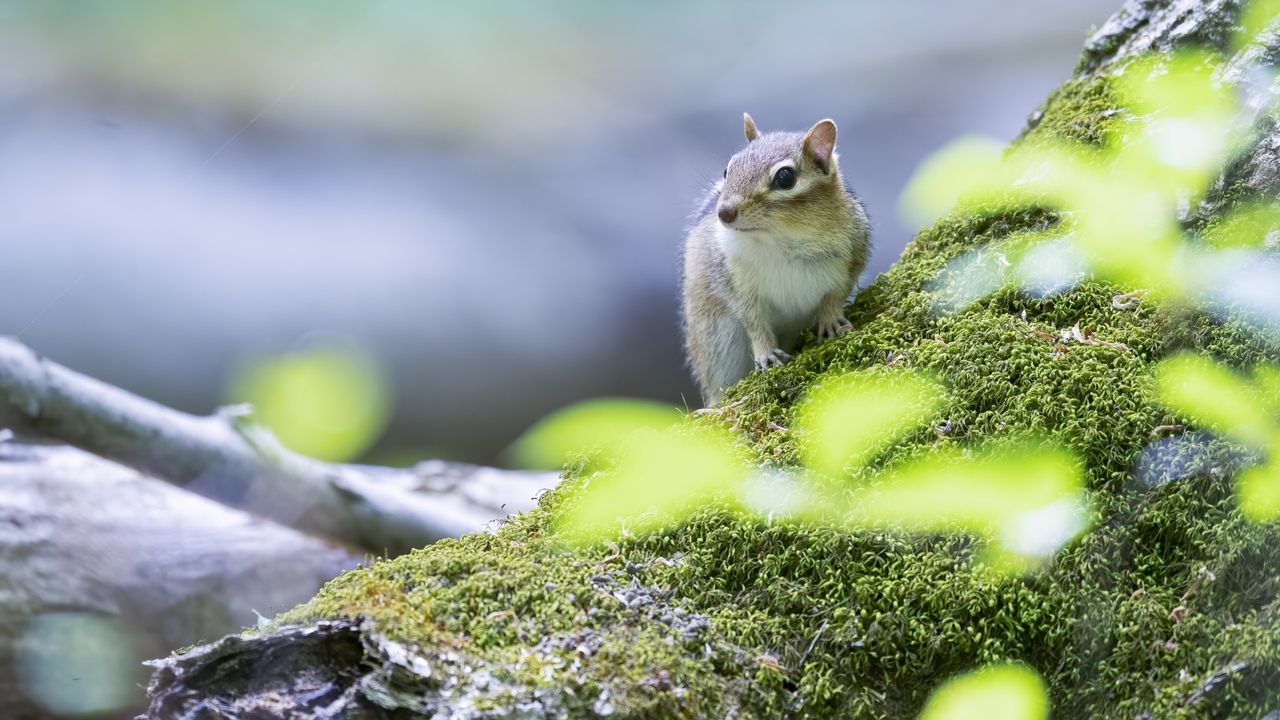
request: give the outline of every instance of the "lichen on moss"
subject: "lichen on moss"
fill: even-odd
[[[445,703],[465,697],[480,712],[535,706],[549,716],[682,717],[907,717],[917,711],[932,688],[954,673],[1003,659],[1027,662],[1047,680],[1057,717],[1258,717],[1280,704],[1280,531],[1244,521],[1233,502],[1230,477],[1241,462],[1239,451],[1220,441],[1191,442],[1145,466],[1144,449],[1177,419],[1153,400],[1151,369],[1174,350],[1194,349],[1243,367],[1274,355],[1275,349],[1244,324],[1149,301],[1118,310],[1111,300],[1126,289],[1092,281],[1060,294],[1040,298],[1006,287],[955,313],[937,313],[930,284],[954,256],[979,247],[998,247],[1057,222],[1053,213],[1036,208],[946,217],[920,233],[893,268],[863,292],[849,312],[855,330],[840,340],[804,348],[791,365],[751,376],[729,390],[714,421],[739,431],[760,462],[788,465],[798,461],[791,415],[808,387],[837,373],[876,366],[927,374],[945,383],[949,401],[929,425],[903,437],[873,461],[884,466],[939,447],[1031,433],[1052,437],[1082,457],[1099,516],[1096,528],[1037,571],[1021,576],[999,575],[979,563],[965,537],[919,537],[765,522],[710,504],[677,527],[587,547],[565,546],[548,528],[592,479],[585,466],[570,467],[563,484],[495,533],[447,541],[346,574],[327,585],[314,600],[279,617],[278,624],[357,615],[450,671],[452,679],[436,687]],[[1107,79],[1071,81],[1048,101],[1042,118],[1019,142],[1049,138],[1101,143],[1116,115]],[[1051,339],[1077,324],[1088,328],[1101,343],[1064,345]]]

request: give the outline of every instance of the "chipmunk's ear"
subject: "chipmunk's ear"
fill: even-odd
[[[744,134],[747,141],[750,142],[756,139],[760,134],[753,120],[749,114],[744,112],[743,116],[744,126]]]
[[[837,134],[836,124],[831,119],[825,119],[818,122],[808,130],[803,139],[803,152],[806,158],[810,160],[825,173],[830,174]]]

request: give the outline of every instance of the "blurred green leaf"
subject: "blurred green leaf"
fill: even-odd
[[[1245,248],[1257,248],[1262,247],[1268,236],[1280,229],[1280,207],[1270,203],[1256,203],[1233,211],[1218,220],[1203,233],[1204,241],[1212,247],[1219,249],[1244,247]]]
[[[978,214],[1034,206],[1058,212],[1057,237],[1068,238],[1074,247],[1071,257],[1080,259],[1094,276],[1133,288],[1144,288],[1155,298],[1186,298],[1202,266],[1179,221],[1179,210],[1198,201],[1248,135],[1233,89],[1217,80],[1222,58],[1209,51],[1186,50],[1142,57],[1126,66],[1113,83],[1118,106],[1095,119],[1106,142],[1094,146],[1044,137],[1003,150],[998,141],[963,137],[942,149],[922,164],[902,196],[901,211],[912,220],[927,221],[954,207]],[[939,281],[941,310],[957,310],[1003,285],[1009,274],[967,266],[959,259]],[[1209,244],[1220,247],[1257,244],[1275,227],[1276,213],[1259,210],[1218,227]]]
[[[1142,57],[1125,68],[1119,78],[1119,96],[1138,119],[1134,127],[1139,131],[1129,136],[1119,157],[1136,192],[1163,192],[1175,198],[1199,197],[1244,136],[1236,122],[1238,106],[1233,89],[1219,82],[1215,75],[1221,64],[1220,56],[1210,52],[1186,49],[1173,54],[1155,54]]]
[[[940,386],[909,373],[851,373],[823,383],[810,392],[798,411],[798,426],[803,429],[802,452],[807,467],[830,478],[842,477],[847,467],[865,462],[873,454],[912,428],[925,423],[941,404],[943,393]]]
[[[1273,365],[1255,366],[1250,380],[1207,358],[1186,353],[1165,361],[1157,370],[1157,391],[1163,404],[1221,434],[1266,452],[1270,458],[1262,464],[1242,470],[1236,478],[1236,495],[1242,511],[1251,520],[1267,522],[1280,518],[1280,426],[1280,369]]]
[[[1005,554],[1035,559],[1053,553],[1087,527],[1089,515],[1079,463],[1069,452],[1051,447],[1029,444],[966,455],[959,452],[935,452],[886,474],[880,481],[853,494],[846,514],[854,527],[901,530],[924,533],[961,531],[975,533],[994,541]]]
[[[1082,488],[1078,465],[1072,456],[1061,450],[1030,445],[1020,449],[1005,449],[968,456],[959,452],[934,452],[886,475],[884,480],[862,494],[855,503],[855,521],[861,524],[893,525],[926,531],[940,531],[949,529],[980,530],[1002,525],[1009,517],[1042,508],[1058,500],[1075,496]]]
[[[966,137],[952,142],[925,160],[913,175],[900,200],[900,212],[910,221],[927,224],[956,206],[963,194],[969,194],[989,185],[1000,185],[1004,176],[1003,156],[1005,143],[990,138]]]
[[[1236,495],[1242,511],[1249,519],[1259,522],[1269,522],[1280,518],[1280,462],[1273,460],[1268,463],[1243,470],[1237,480]]]
[[[920,720],[1043,720],[1049,716],[1049,700],[1047,690],[1042,680],[1034,670],[1022,664],[991,665],[950,679],[933,692],[920,715]]]
[[[1230,90],[1219,83],[1214,76],[1222,62],[1218,54],[1205,50],[1186,49],[1173,53],[1156,53],[1143,56],[1126,66],[1119,77],[1121,95],[1127,107],[1141,116],[1154,113],[1185,117],[1231,114],[1236,104]]]
[[[1164,361],[1156,370],[1156,390],[1161,403],[1173,410],[1215,431],[1257,448],[1266,447],[1275,437],[1276,429],[1263,398],[1245,379],[1209,359],[1189,354],[1183,354]]]
[[[1260,365],[1254,368],[1254,383],[1258,390],[1259,399],[1266,404],[1273,420],[1280,420],[1280,366],[1272,365]]]
[[[590,475],[588,486],[575,505],[556,525],[557,531],[572,541],[586,542],[616,534],[619,524],[629,532],[642,532],[678,523],[681,518],[700,509],[706,500],[717,496],[735,502],[748,476],[748,466],[735,450],[732,437],[723,429],[705,426],[690,426],[661,430],[644,430],[629,434],[617,445],[615,466]]]
[[[1280,15],[1280,0],[1251,0],[1245,6],[1240,18],[1240,26],[1232,38],[1231,48],[1233,53],[1238,51],[1246,45],[1259,41],[1259,35],[1267,30],[1269,26],[1273,24]]]
[[[639,430],[667,428],[682,422],[683,414],[675,407],[654,402],[621,398],[606,398],[579,403],[558,411],[543,419],[521,436],[512,448],[519,465],[533,468],[556,469],[562,466],[568,457],[592,448],[613,449],[630,434]]]
[[[271,430],[286,447],[308,456],[329,461],[344,461],[357,457],[375,442],[389,419],[390,396],[387,382],[379,366],[369,353],[351,342],[327,341],[312,348],[277,357],[260,359],[243,365],[233,376],[230,394],[235,401],[253,404],[256,419]]]

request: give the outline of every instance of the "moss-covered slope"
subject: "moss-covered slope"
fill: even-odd
[[[807,387],[827,374],[875,366],[924,371],[946,382],[952,400],[933,425],[950,424],[944,436],[927,427],[901,441],[876,460],[881,464],[929,448],[1034,430],[1057,438],[1086,459],[1088,482],[1101,503],[1098,527],[1038,574],[997,577],[969,559],[963,539],[895,537],[756,523],[710,507],[677,529],[582,550],[564,547],[545,531],[549,523],[580,488],[574,473],[533,512],[492,534],[449,541],[345,575],[281,622],[364,616],[380,634],[416,649],[440,678],[418,688],[426,709],[450,708],[458,716],[546,716],[689,717],[904,717],[916,711],[932,688],[949,675],[989,661],[1025,660],[1047,679],[1058,717],[1257,717],[1280,706],[1280,531],[1242,520],[1230,493],[1231,472],[1242,460],[1230,446],[1191,434],[1134,480],[1144,448],[1178,420],[1155,404],[1150,390],[1153,365],[1176,349],[1192,348],[1242,366],[1275,357],[1274,350],[1243,326],[1145,302],[1117,310],[1112,298],[1127,289],[1089,282],[1061,295],[1036,299],[1009,288],[949,316],[931,312],[930,282],[954,255],[1054,223],[1044,211],[1011,214],[946,218],[918,236],[895,267],[863,293],[850,312],[856,330],[839,341],[809,348],[787,367],[750,377],[730,391],[719,419],[745,434],[762,461],[786,464],[796,459],[790,412]],[[1105,79],[1074,80],[1053,96],[1025,143],[1048,135],[1095,142],[1111,116]],[[1092,328],[1100,344],[1062,344],[1052,339],[1077,323]]]
[[[730,391],[714,421],[728,423],[744,435],[761,462],[788,464],[797,461],[790,414],[807,387],[830,374],[873,367],[925,372],[948,385],[950,402],[932,424],[906,437],[874,460],[879,465],[948,445],[965,445],[1030,431],[1054,437],[1086,460],[1087,481],[1099,504],[1097,527],[1039,571],[1019,578],[995,575],[970,558],[965,538],[920,538],[763,524],[711,506],[673,530],[580,549],[562,545],[546,529],[583,485],[576,470],[534,510],[490,534],[448,541],[338,577],[313,600],[278,619],[281,624],[336,618],[360,618],[385,671],[365,687],[383,705],[451,717],[908,717],[942,679],[982,663],[1008,659],[1026,661],[1048,681],[1056,717],[1260,717],[1280,706],[1280,528],[1244,521],[1231,498],[1231,474],[1245,459],[1229,445],[1188,429],[1153,400],[1151,370],[1173,351],[1192,348],[1241,367],[1276,358],[1276,349],[1240,323],[1143,301],[1119,310],[1112,298],[1129,289],[1087,282],[1066,293],[1038,299],[1008,288],[950,315],[932,312],[931,284],[949,260],[967,250],[1009,242],[1057,221],[1049,212],[1028,211],[947,217],[919,235],[894,268],[863,292],[849,313],[856,329],[841,340],[805,349],[785,368],[751,376]],[[1019,143],[1055,138],[1097,143],[1116,116],[1098,41],[1082,76],[1055,92]],[[1060,343],[1060,329],[1090,327],[1097,344]],[[1147,1],[1129,8],[1155,15],[1178,4]],[[1143,453],[1154,442],[1164,442],[1159,457]]]

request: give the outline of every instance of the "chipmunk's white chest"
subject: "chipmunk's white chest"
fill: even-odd
[[[789,239],[771,237],[759,231],[750,233],[725,231],[721,239],[725,250],[730,274],[736,290],[754,297],[759,302],[775,331],[785,334],[798,333],[814,321],[817,308],[824,295],[848,286],[849,260],[835,257],[798,255]]]

